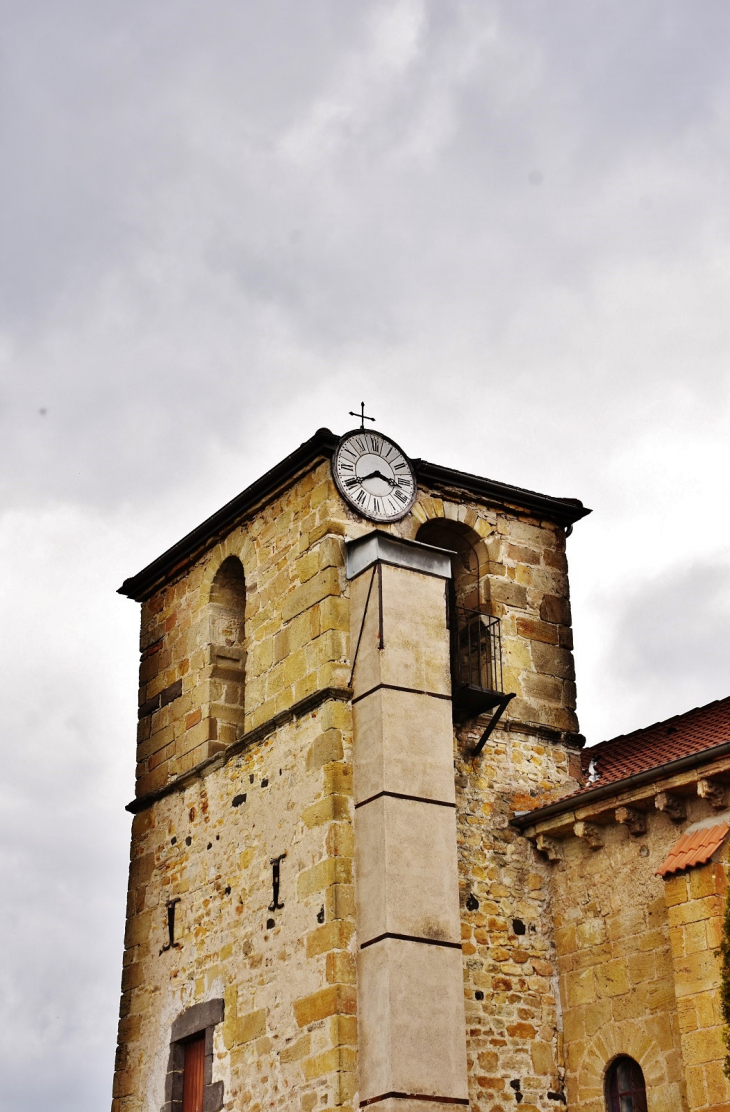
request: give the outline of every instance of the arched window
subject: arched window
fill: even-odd
[[[230,556],[220,565],[211,586],[208,610],[208,646],[211,684],[210,717],[216,720],[213,736],[221,746],[236,741],[244,729],[245,612],[246,596],[243,566],[237,556]]]
[[[229,647],[243,645],[244,635],[245,600],[245,587],[243,567],[240,560],[235,555],[224,560],[216,574],[211,587],[210,598],[212,625],[210,641],[214,644]]]
[[[607,1073],[605,1091],[607,1112],[647,1112],[646,1091],[643,1073],[639,1064],[629,1056],[622,1055],[613,1061]]]

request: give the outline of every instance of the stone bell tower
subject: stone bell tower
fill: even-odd
[[[139,722],[129,890],[113,1112],[208,1112],[371,1107],[377,1112],[443,1112],[455,1105],[484,1111],[517,1105],[546,1112],[562,1099],[564,1070],[545,861],[508,821],[522,799],[564,793],[579,769],[565,542],[566,531],[588,512],[576,500],[552,498],[408,457],[388,436],[362,428],[339,438],[324,429],[120,588],[142,604]]]

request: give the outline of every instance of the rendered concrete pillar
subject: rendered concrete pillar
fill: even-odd
[[[358,1024],[360,1107],[377,1106],[377,1112],[411,1112],[411,1107],[468,1105],[465,1022],[459,909],[449,646],[445,597],[451,572],[450,553],[376,531],[348,545],[348,576],[351,580],[351,644],[356,655],[353,680],[356,905],[358,941]]]

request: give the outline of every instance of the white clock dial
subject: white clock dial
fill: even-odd
[[[395,442],[374,430],[356,430],[345,435],[340,441],[333,457],[333,472],[336,484],[343,497],[360,513],[371,520],[384,522],[397,520],[411,509],[417,493],[415,474],[409,460]]]

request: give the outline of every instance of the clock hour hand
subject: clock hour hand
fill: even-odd
[[[370,479],[379,478],[393,486],[396,486],[395,482],[392,478],[388,477],[376,470],[364,476],[358,478],[361,483]]]

